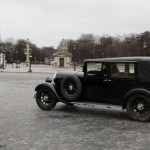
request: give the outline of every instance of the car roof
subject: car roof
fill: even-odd
[[[121,57],[107,58],[93,59],[86,59],[85,62],[134,62],[145,61],[149,61],[150,63],[150,57],[146,57],[143,56],[139,57]]]
[[[107,62],[105,63],[110,62],[137,62],[138,64],[137,66],[138,70],[137,75],[136,75],[138,80],[144,82],[149,82],[150,84],[150,57],[144,57],[140,56],[142,57],[123,57],[109,58],[93,59],[89,59],[85,60],[86,63],[91,62]]]

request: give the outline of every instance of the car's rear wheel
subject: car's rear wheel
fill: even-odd
[[[134,120],[141,121],[149,121],[150,119],[150,101],[149,97],[146,96],[141,94],[137,94],[132,96],[128,99],[127,104],[127,106],[126,107],[128,115]]]
[[[75,76],[69,76],[71,77],[67,77],[62,80],[60,88],[61,88],[61,92],[64,98],[69,101],[74,101],[78,99],[81,95],[82,91],[82,84],[80,80]]]
[[[46,88],[41,88],[37,91],[36,96],[36,100],[37,104],[42,110],[49,111],[53,109],[56,105],[56,99],[52,91]]]

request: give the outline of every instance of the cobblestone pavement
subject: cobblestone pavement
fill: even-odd
[[[33,99],[34,91],[35,86],[39,83],[43,82],[48,75],[49,74],[31,73],[12,73],[0,72],[0,150],[2,145],[6,147],[2,149],[13,150],[48,150],[46,149],[55,150],[101,150],[105,149],[116,150],[127,149],[131,150],[133,149],[140,150],[149,149],[150,145],[150,123],[142,123],[133,121],[129,119],[125,111],[123,111],[119,108],[108,108],[105,106],[93,106],[91,105],[87,106],[83,105],[67,106],[59,102],[56,107],[52,111],[46,112],[41,110],[36,104],[35,100]]]

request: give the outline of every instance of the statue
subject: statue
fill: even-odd
[[[66,42],[63,38],[60,44],[57,49],[57,50],[63,52],[61,51],[65,52],[68,52],[68,47],[67,40]]]

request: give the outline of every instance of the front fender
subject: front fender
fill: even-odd
[[[137,89],[133,89],[128,92],[124,97],[122,109],[125,109],[126,107],[126,105],[128,98],[135,94],[141,94],[145,95],[150,98],[150,91],[142,88],[135,88]]]
[[[58,95],[54,86],[52,83],[42,83],[38,85],[37,85],[35,89],[35,91],[39,91],[37,90],[41,88],[46,88],[50,90],[51,90],[58,100],[64,103],[69,104],[71,103],[65,101],[61,99],[59,95]]]

